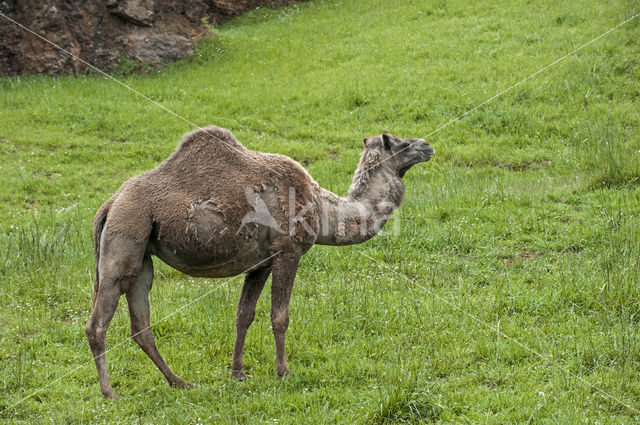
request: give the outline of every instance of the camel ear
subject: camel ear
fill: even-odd
[[[364,146],[366,147],[367,145],[368,139],[366,138],[364,138],[363,141]]]
[[[392,143],[391,136],[387,134],[383,134],[382,137],[384,145],[385,150],[390,150],[391,148]]]

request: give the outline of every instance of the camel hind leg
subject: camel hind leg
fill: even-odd
[[[106,333],[110,322],[115,312],[121,294],[119,286],[112,280],[110,281],[105,279],[100,286],[96,295],[96,301],[90,317],[85,327],[85,332],[87,336],[99,377],[99,382],[101,391],[106,398],[118,398],[109,381],[106,364],[105,351]]]
[[[153,274],[153,265],[152,260],[149,255],[145,255],[141,270],[136,280],[128,289],[126,293],[131,323],[131,335],[134,340],[150,358],[162,373],[171,386],[185,388],[193,387],[195,385],[184,381],[173,372],[162,357],[157,348],[151,328],[150,321],[149,292],[152,286]]]
[[[104,232],[101,236],[102,242],[100,253],[98,278],[96,284],[95,301],[91,315],[85,327],[85,331],[91,349],[98,373],[101,390],[105,397],[112,398],[118,397],[111,386],[107,373],[105,344],[107,329],[113,317],[123,290],[136,280],[142,266],[142,256],[145,248],[130,238],[122,237],[112,238],[107,245]]]
[[[100,236],[101,240],[99,256],[95,301],[90,317],[85,327],[85,331],[97,369],[101,391],[107,398],[118,398],[109,381],[106,363],[106,352],[105,347],[107,330],[116,310],[121,295],[138,280],[143,263],[146,247],[146,243],[130,237],[110,234],[105,230]]]

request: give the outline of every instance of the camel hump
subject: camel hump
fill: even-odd
[[[212,164],[233,161],[240,157],[247,157],[252,156],[251,151],[245,148],[235,137],[229,130],[215,126],[207,126],[185,134],[175,151],[158,167],[161,170],[174,169],[168,173],[176,175],[183,173],[189,169],[198,169],[203,170]]]
[[[216,145],[222,143],[233,148],[245,150],[244,147],[229,130],[215,126],[206,126],[185,134],[177,150],[185,149],[193,145],[212,144]]]

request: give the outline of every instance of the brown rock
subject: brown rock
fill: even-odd
[[[193,53],[193,43],[185,37],[175,34],[167,32],[162,32],[148,28],[146,29],[137,29],[118,38],[118,42],[123,44],[123,52],[128,58],[140,61],[147,61],[156,64],[163,64],[175,61],[187,56]]]
[[[159,67],[189,55],[193,52],[193,41],[211,34],[203,19],[215,25],[219,24],[246,11],[262,5],[278,6],[292,3],[296,0],[86,0],[78,3],[65,0],[0,0],[0,74],[10,75],[26,73],[58,74],[63,73],[85,73],[89,68],[85,61],[104,71],[109,71],[117,66],[121,57],[143,61],[149,61]],[[12,20],[27,27],[32,33],[16,24]]]
[[[107,10],[111,13],[133,23],[138,25],[151,26],[153,13],[154,1],[152,0],[107,0]]]

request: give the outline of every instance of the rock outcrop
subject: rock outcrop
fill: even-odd
[[[296,0],[72,0],[0,0],[0,73],[7,75],[30,73],[58,74],[63,73],[84,73],[88,71],[87,65],[13,22],[17,22],[77,57],[105,71],[114,69],[123,58],[152,63],[158,67],[192,54],[195,40],[211,34],[205,22],[215,26],[248,10],[261,6],[280,6],[290,4]]]

